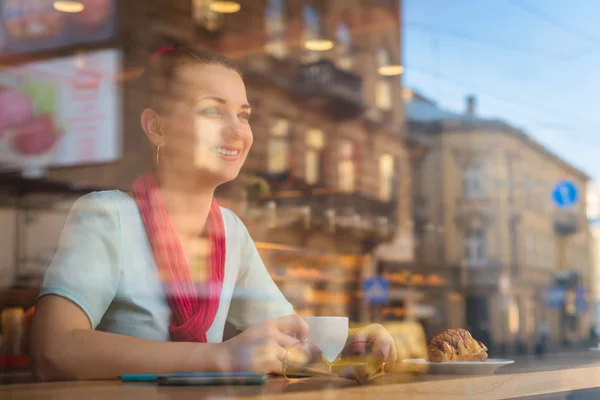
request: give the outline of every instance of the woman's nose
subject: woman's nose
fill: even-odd
[[[237,116],[232,116],[234,117],[229,118],[225,128],[225,134],[229,137],[236,140],[241,140],[245,138],[249,133],[248,124],[241,121],[239,119]]]

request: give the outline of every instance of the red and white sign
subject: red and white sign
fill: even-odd
[[[0,169],[16,170],[33,167],[68,166],[96,163],[112,162],[120,157],[121,125],[121,106],[119,85],[116,80],[120,67],[120,57],[117,50],[110,49],[71,57],[27,64],[8,69],[0,69]]]

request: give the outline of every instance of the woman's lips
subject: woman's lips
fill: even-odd
[[[232,147],[224,146],[219,146],[221,147],[212,148],[210,151],[213,153],[217,154],[223,159],[227,161],[237,161],[240,157],[241,153],[241,149]]]

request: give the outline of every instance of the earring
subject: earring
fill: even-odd
[[[162,146],[157,146],[156,155],[156,163],[159,164],[163,157],[162,156],[161,152]]]

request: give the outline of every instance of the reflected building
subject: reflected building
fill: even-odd
[[[580,340],[588,320],[584,299],[589,295],[590,267],[585,195],[581,195],[578,204],[563,211],[552,202],[553,187],[562,180],[573,181],[581,194],[585,193],[588,176],[551,152],[524,132],[503,121],[481,118],[476,113],[476,99],[468,97],[465,112],[461,114],[441,109],[436,103],[413,91],[406,90],[405,95],[409,137],[417,141],[425,150],[413,163],[415,233],[418,244],[416,255],[420,268],[438,270],[453,275],[454,289],[445,323],[453,326],[465,326],[476,336],[486,338],[500,352],[532,351],[537,332],[543,326],[549,326],[551,343]],[[555,305],[548,298],[548,288],[554,288],[561,298]]]
[[[241,12],[218,16],[220,23],[214,24],[214,13],[207,7],[197,10],[195,36],[187,39],[196,45],[218,51],[235,60],[242,68],[250,102],[255,107],[252,118],[254,144],[240,179],[222,190],[222,196],[243,218],[275,280],[300,313],[306,315],[348,315],[355,321],[371,317],[361,300],[360,283],[364,276],[376,273],[371,254],[376,247],[391,240],[394,234],[413,237],[410,225],[412,207],[410,157],[405,138],[405,126],[401,88],[400,1],[257,1],[240,1]]]
[[[48,169],[47,179],[100,188],[130,189],[131,182],[149,167],[148,142],[139,129],[139,112],[148,103],[135,82],[156,49],[177,43],[220,52],[234,60],[242,69],[253,111],[252,120],[254,143],[241,177],[218,193],[221,203],[233,209],[244,220],[275,279],[300,312],[307,314],[350,315],[354,321],[364,318],[360,289],[361,278],[376,272],[369,256],[376,247],[391,240],[394,235],[412,239],[412,206],[410,158],[405,136],[405,123],[401,91],[400,0],[336,0],[326,1],[244,0],[236,2],[220,2],[209,0],[157,2],[130,0],[119,4],[123,22],[118,43],[121,53],[119,74],[113,78],[119,83],[122,97],[118,123],[124,128],[119,147],[123,157],[108,164]],[[403,246],[404,258],[412,258],[412,247]],[[233,13],[223,8],[238,2],[240,9]],[[397,253],[391,245],[387,253]]]

